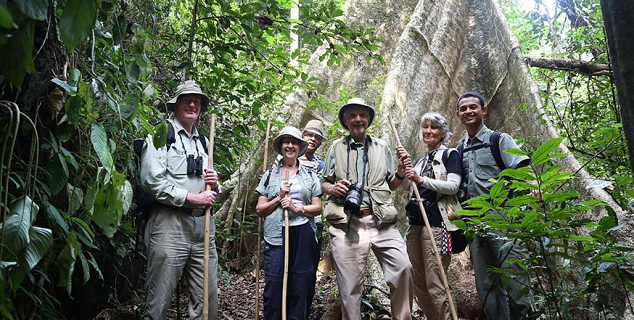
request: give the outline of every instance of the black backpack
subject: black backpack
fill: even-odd
[[[135,207],[129,212],[135,219],[136,228],[135,243],[135,249],[133,259],[133,290],[138,287],[139,276],[142,265],[141,256],[139,253],[139,244],[142,240],[143,230],[153,208],[155,201],[145,190],[137,178],[137,182],[133,189],[133,200]],[[146,140],[141,138],[136,138],[133,142],[133,146],[137,159],[137,167],[140,171],[141,165],[141,157],[143,148]],[[175,132],[173,125],[170,121],[166,121],[168,128],[168,132],[166,138],[166,147],[168,151],[176,141]],[[208,155],[207,141],[203,136],[200,141],[204,150]]]
[[[484,148],[490,148],[495,161],[497,166],[501,171],[507,168],[506,167],[502,159],[499,144],[500,136],[502,132],[500,131],[494,131],[490,136],[489,142],[474,146],[465,148],[463,141],[455,148],[459,151],[462,159],[463,154],[470,151],[479,149]]]

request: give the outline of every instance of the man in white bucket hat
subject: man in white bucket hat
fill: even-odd
[[[187,280],[190,293],[189,310],[190,319],[201,319],[203,310],[204,238],[205,230],[204,207],[213,205],[219,191],[218,174],[213,170],[203,169],[208,162],[207,140],[195,127],[196,122],[209,105],[209,99],[192,79],[178,85],[174,98],[167,102],[168,109],[174,112],[174,118],[168,121],[174,132],[173,140],[158,149],[154,146],[152,137],[147,138],[142,152],[140,180],[147,193],[156,200],[145,229],[145,241],[148,264],[146,283],[146,303],[144,319],[165,319],[174,292],[182,275]],[[214,239],[215,235],[215,226],[212,218],[210,232],[209,273],[209,319],[217,319],[218,305],[217,272],[218,260]],[[205,190],[208,183],[213,191]]]
[[[323,192],[329,196],[328,203],[324,211],[324,215],[330,224],[329,230],[333,259],[337,275],[337,281],[342,304],[342,319],[361,319],[360,310],[367,259],[370,251],[373,251],[383,269],[384,277],[390,289],[392,319],[411,319],[412,293],[411,265],[408,258],[406,246],[402,236],[394,225],[397,220],[397,212],[393,204],[391,193],[398,188],[404,177],[404,168],[396,168],[393,156],[385,141],[367,135],[366,130],[374,120],[375,112],[362,98],[352,98],[339,110],[339,119],[343,127],[349,131],[349,135],[333,142],[326,157],[325,168],[321,178]]]

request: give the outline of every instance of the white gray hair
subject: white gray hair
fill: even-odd
[[[448,141],[452,134],[448,127],[447,119],[440,114],[436,112],[426,112],[421,118],[419,136],[421,140],[423,139],[422,134],[422,129],[425,122],[429,122],[433,125],[440,128],[443,136],[439,143],[446,145]]]

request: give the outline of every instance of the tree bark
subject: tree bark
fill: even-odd
[[[557,70],[563,70],[572,71],[591,76],[598,75],[603,75],[612,76],[612,70],[608,64],[595,64],[585,61],[568,59],[558,58],[534,58],[528,57],[527,60],[529,66]]]
[[[626,138],[631,169],[634,177],[634,125],[634,83],[634,59],[632,59],[631,54],[634,50],[634,29],[631,25],[631,21],[634,20],[634,1],[601,0],[601,5],[609,49],[609,56],[613,66],[615,83],[618,90],[618,97],[621,108],[621,113],[624,133]]]

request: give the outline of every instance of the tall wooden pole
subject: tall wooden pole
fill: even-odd
[[[262,217],[258,217],[258,241],[256,261],[255,280],[256,284],[255,287],[256,291],[255,296],[256,296],[255,303],[255,320],[259,320],[259,302],[260,268],[260,262],[262,250],[262,237],[261,233],[262,227]],[[266,172],[267,164],[268,146],[270,127],[270,120],[268,120],[267,123],[265,138],[264,154],[263,159],[262,173]]]
[[[208,320],[209,314],[209,267],[210,245],[210,240],[209,242],[210,234],[211,212],[211,206],[208,206],[205,210],[205,221],[204,244],[204,262],[203,285],[203,320]],[[211,170],[213,167],[213,155],[215,131],[215,114],[212,114],[211,117],[209,131],[209,141],[208,164],[207,168]],[[211,191],[211,186],[207,184],[206,189]]]
[[[284,209],[284,272],[283,277],[282,300],[282,320],[287,320],[287,302],[288,280],[288,275],[289,253],[289,224],[288,209]],[[286,171],[284,179],[286,181],[288,181],[289,172]],[[290,197],[289,193],[285,193],[284,197]]]
[[[419,207],[425,223],[425,228],[430,239],[431,240],[432,250],[436,258],[437,263],[438,267],[448,300],[453,320],[458,320],[457,314],[452,297],[448,284],[447,278],[444,270],[440,256],[438,252],[436,243],[421,199],[416,183],[413,181],[411,181],[411,186],[418,202]],[[396,140],[398,146],[402,146],[400,139],[393,122],[392,118],[388,114],[388,119],[392,130]]]

